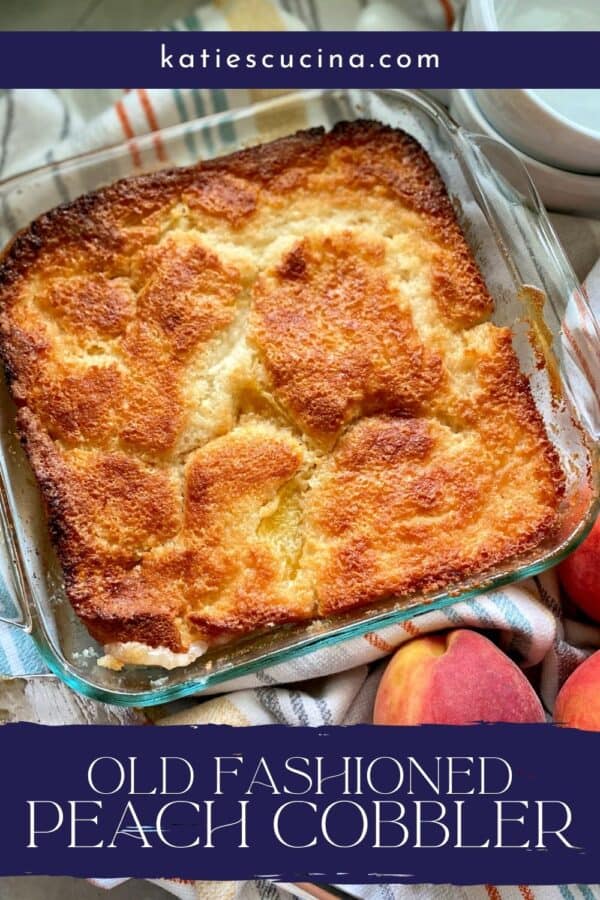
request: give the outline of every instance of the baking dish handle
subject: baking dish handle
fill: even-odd
[[[18,592],[9,592],[6,585],[0,585],[0,593],[5,594],[2,598],[2,608],[4,609],[8,605],[7,601],[13,603],[17,609],[16,615],[12,616],[3,611],[0,615],[0,623],[18,628],[30,634],[32,628],[32,623],[27,607],[21,603]]]
[[[19,604],[19,615],[15,617],[11,617],[7,615],[0,615],[0,623],[18,628],[27,633],[31,633],[32,628],[31,623]]]
[[[32,622],[30,608],[27,602],[29,595],[24,562],[12,529],[7,496],[3,477],[0,477],[0,511],[1,529],[10,567],[9,577],[12,584],[7,584],[5,580],[0,577],[0,623],[16,627],[28,633],[32,631]],[[15,609],[15,614],[11,615],[6,609],[12,605]]]

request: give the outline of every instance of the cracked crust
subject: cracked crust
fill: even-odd
[[[48,213],[16,237],[0,264],[0,347],[11,391],[18,407],[18,428],[45,500],[52,537],[64,571],[68,597],[94,637],[113,648],[130,646],[132,661],[143,662],[143,646],[163,648],[147,660],[191,660],[203,646],[265,628],[309,619],[398,596],[441,590],[533,549],[556,528],[563,476],[512,349],[510,332],[489,322],[494,306],[453,213],[442,179],[421,147],[405,134],[372,122],[343,123],[329,133],[316,129],[192,167],[124,180]]]

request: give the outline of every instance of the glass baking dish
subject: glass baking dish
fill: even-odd
[[[468,239],[496,303],[494,322],[512,327],[514,345],[549,434],[560,455],[568,483],[559,534],[533,552],[475,580],[452,584],[443,594],[407,596],[334,619],[283,628],[214,649],[188,667],[171,670],[129,666],[116,673],[94,664],[101,651],[75,616],[63,593],[60,569],[50,546],[37,484],[14,435],[14,410],[3,385],[1,398],[0,512],[11,565],[9,574],[15,610],[5,610],[2,619],[31,632],[49,668],[75,689],[105,702],[139,706],[159,704],[213,687],[229,680],[392,623],[472,597],[488,589],[532,575],[554,565],[586,535],[597,511],[599,491],[598,441],[600,434],[599,391],[593,382],[600,351],[599,328],[550,225],[526,171],[506,147],[465,132],[439,106],[424,95],[407,91],[333,91],[288,94],[259,104],[186,123],[111,148],[62,161],[17,176],[0,184],[2,245],[40,212],[122,177],[172,165],[188,164],[313,125],[331,126],[339,120],[371,117],[407,131],[420,141],[441,171]]]

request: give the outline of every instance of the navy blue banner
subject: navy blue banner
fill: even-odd
[[[508,88],[599,87],[600,79],[597,61],[600,46],[600,32],[467,32],[0,32],[0,84],[8,88],[204,87],[235,88],[375,88],[382,87],[441,88],[478,87]]]
[[[544,884],[600,882],[600,833],[597,808],[600,735],[541,725],[401,728],[362,726],[317,729],[282,727],[52,727],[21,724],[0,727],[0,825],[2,836],[0,874],[66,874],[80,876],[170,876],[208,880],[260,878],[341,883],[394,882]]]

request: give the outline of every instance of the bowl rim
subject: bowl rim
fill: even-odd
[[[493,30],[497,31],[501,30],[496,13],[494,0],[479,0],[481,13],[485,23],[486,30]]]
[[[593,129],[579,123],[574,120],[569,118],[549,104],[541,97],[536,93],[536,89],[528,88],[519,89],[527,98],[534,105],[541,109],[544,114],[560,122],[578,135],[583,135],[598,143],[600,150],[600,125],[598,129]],[[593,89],[572,89],[575,90],[594,90]]]
[[[485,129],[485,133],[507,145],[529,166],[535,167],[548,174],[557,174],[572,182],[577,181],[583,186],[587,185],[597,190],[600,185],[600,173],[596,174],[581,172],[565,169],[546,163],[531,156],[511,143],[501,135],[495,127],[484,115],[474,97],[472,89],[460,88],[453,91],[460,99],[477,120],[478,126]]]
[[[513,95],[514,99],[522,98],[530,107],[534,107],[536,111],[541,112],[545,117],[561,124],[575,137],[585,137],[598,146],[600,151],[600,126],[596,129],[584,125],[568,117],[555,108],[537,93],[538,89],[534,88],[513,88],[509,89],[473,88],[480,95],[488,95],[490,99],[500,93]],[[573,89],[573,91],[580,90],[593,91],[599,89],[591,88]],[[530,109],[525,109],[520,111],[527,113]]]
[[[478,0],[479,10],[483,24],[483,30],[492,31],[499,31],[504,30],[500,26],[496,12],[495,0]],[[469,0],[467,0],[467,4],[469,4]]]

